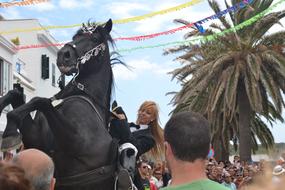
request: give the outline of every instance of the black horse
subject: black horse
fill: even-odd
[[[84,25],[73,37],[73,41],[67,44],[58,52],[57,65],[61,72],[67,75],[76,74],[66,87],[53,97],[49,99],[45,98],[35,97],[29,102],[15,109],[7,114],[7,125],[3,135],[2,147],[12,147],[17,140],[21,136],[17,131],[17,129],[29,126],[23,124],[27,115],[34,110],[39,110],[46,118],[54,139],[54,149],[53,158],[55,163],[56,171],[55,177],[57,178],[56,189],[83,190],[96,189],[108,190],[114,188],[114,173],[116,168],[117,156],[117,144],[113,140],[108,132],[107,127],[109,120],[110,99],[112,90],[113,79],[108,42],[113,43],[110,33],[112,26],[112,22],[110,19],[105,25],[93,24]],[[22,134],[24,140],[24,134]]]

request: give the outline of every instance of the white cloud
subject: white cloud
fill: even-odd
[[[165,76],[169,71],[173,70],[175,66],[172,62],[160,64],[152,63],[147,59],[142,59],[140,60],[130,60],[126,61],[126,62],[129,67],[129,69],[125,67],[120,65],[116,65],[113,70],[114,74],[116,80],[134,80],[136,79],[145,73],[150,73],[157,76]]]
[[[30,8],[28,9],[39,12],[50,11],[54,10],[56,7],[51,1],[47,2],[31,5],[27,7]]]
[[[50,30],[50,33],[52,36],[56,36],[57,38],[57,40],[62,41],[71,41],[72,37],[75,33],[77,30],[77,28],[74,28],[70,29],[64,29]]]
[[[20,13],[16,8],[12,7],[10,8],[8,8],[4,10],[1,14],[5,19],[17,19],[22,18],[21,14]]]
[[[107,5],[106,8],[106,9],[110,11],[110,13],[116,17],[117,18],[130,18],[128,17],[139,16],[137,15],[133,15],[138,11],[142,11],[140,10],[146,11],[150,11],[151,9],[151,7],[150,7],[145,4],[138,3],[126,2],[114,2],[112,3]]]
[[[63,9],[74,9],[85,8],[89,9],[87,8],[91,8],[93,9],[95,1],[91,0],[83,0],[79,1],[75,0],[60,0],[59,2],[59,6]]]
[[[136,74],[138,73],[132,72],[134,71],[128,69],[121,65],[115,65],[113,69],[114,77],[117,80],[132,80],[136,79],[138,75]]]

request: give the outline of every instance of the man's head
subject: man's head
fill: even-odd
[[[240,157],[237,155],[235,155],[234,158],[234,162],[236,162],[240,160]]]
[[[142,163],[141,161],[138,165],[138,169],[141,176],[143,178],[147,177],[147,176],[149,173],[149,167],[150,167],[147,162],[142,161]]]
[[[225,173],[224,179],[227,184],[228,182],[228,184],[232,182],[232,179],[230,174],[229,173]]]
[[[35,190],[50,190],[54,189],[55,180],[53,177],[54,170],[54,166],[53,162],[49,156],[42,152],[38,150],[34,149],[28,149],[19,153],[13,160],[14,163],[24,169],[26,176],[31,182],[34,187]]]
[[[229,170],[228,171],[231,176],[235,176],[236,172],[234,168],[229,168]]]
[[[153,175],[156,179],[161,180],[162,178],[162,171],[157,169],[158,170],[154,170]]]
[[[204,160],[206,159],[209,151],[210,145],[210,133],[209,124],[207,120],[201,115],[197,113],[191,112],[182,112],[172,116],[165,126],[164,133],[166,152],[165,150],[167,162],[169,162],[172,160],[188,162],[193,162],[199,159]]]
[[[285,169],[280,165],[278,165],[274,167],[272,175],[273,174],[275,176],[282,177],[280,176],[285,176]]]

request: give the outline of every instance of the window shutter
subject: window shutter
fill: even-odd
[[[42,79],[48,79],[49,77],[49,57],[45,56],[47,55],[42,55],[41,63],[42,69],[42,76],[41,74]]]

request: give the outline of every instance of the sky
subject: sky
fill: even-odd
[[[180,84],[175,80],[171,80],[171,75],[166,74],[182,65],[174,58],[178,55],[163,55],[164,49],[169,47],[158,47],[160,48],[140,49],[135,51],[122,53],[122,59],[129,67],[131,71],[120,65],[115,66],[113,70],[115,78],[115,91],[114,98],[124,109],[130,121],[136,121],[137,110],[142,102],[146,100],[153,100],[159,105],[160,111],[160,120],[163,128],[169,118],[169,114],[173,108],[171,104],[172,95],[166,95],[167,93],[180,90]],[[143,0],[58,0],[52,0],[48,2],[33,5],[18,7],[0,8],[0,14],[7,19],[16,19],[31,18],[38,19],[43,26],[80,24],[89,20],[100,22],[105,22],[110,18],[114,20],[134,17],[169,8],[183,4],[191,0],[157,0],[155,1]],[[114,38],[144,35],[165,31],[182,26],[173,22],[174,19],[184,19],[191,22],[200,20],[213,14],[206,0],[202,2],[181,10],[149,18],[139,21],[122,24],[115,24],[111,34]],[[132,41],[117,41],[116,45],[117,49],[131,48],[133,47],[154,45],[176,41],[182,41],[185,33],[194,29],[186,29],[174,34],[161,36],[149,40],[130,42]],[[57,29],[50,30],[50,34],[59,42],[66,41],[70,41],[72,37],[78,28]],[[272,131],[276,142],[285,142],[285,124],[277,123],[273,126]],[[285,29],[280,26],[276,26],[271,31],[281,30]],[[0,0],[0,2],[6,2],[10,0]],[[218,0],[222,6],[224,1]],[[284,18],[281,23],[285,23]],[[24,46],[30,44],[20,44]],[[285,119],[285,114],[283,111],[283,116]],[[285,2],[280,6],[284,6]]]

